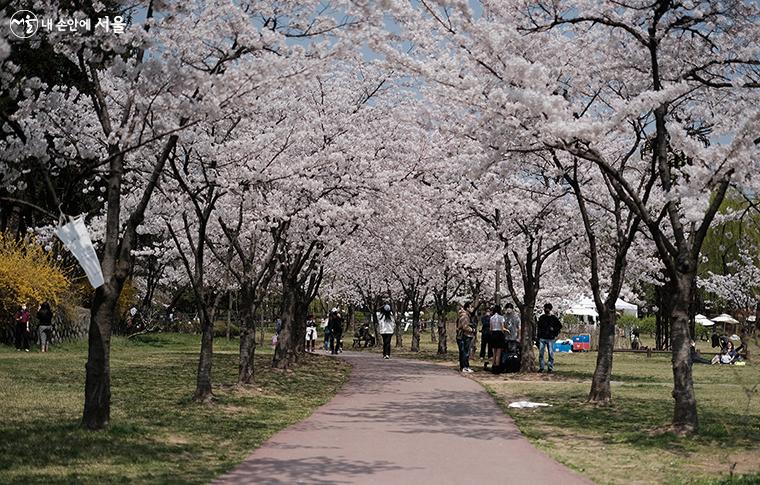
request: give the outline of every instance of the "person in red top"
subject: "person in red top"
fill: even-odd
[[[29,353],[30,342],[29,344],[30,328],[30,314],[25,303],[22,303],[19,311],[17,311],[14,317],[15,323],[15,345],[17,351],[24,350]]]

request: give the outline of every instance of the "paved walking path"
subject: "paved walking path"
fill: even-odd
[[[479,384],[447,368],[424,362],[398,359],[384,360],[376,353],[346,353],[341,356],[354,365],[349,381],[331,402],[318,409],[311,417],[277,434],[253,453],[239,466],[216,482],[220,484],[419,484],[573,484],[591,483],[538,451],[520,433],[511,419],[505,415]]]

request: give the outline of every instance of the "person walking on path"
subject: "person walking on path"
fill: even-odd
[[[378,312],[378,330],[381,335],[383,343],[383,359],[390,359],[391,347],[391,339],[395,330],[395,322],[392,315],[390,305],[386,304],[383,307],[381,312]]]
[[[456,340],[459,352],[459,362],[460,372],[469,373],[473,372],[469,365],[470,346],[475,334],[475,329],[471,324],[469,309],[470,303],[468,302],[460,307],[456,324]]]
[[[333,355],[342,352],[341,345],[341,341],[343,329],[343,319],[338,309],[333,307],[328,318],[328,327],[331,333],[330,338],[330,350]]]
[[[52,320],[53,314],[48,302],[44,302],[39,308],[37,313],[38,325],[38,332],[41,352],[47,352],[49,344],[48,343],[52,336]]]
[[[500,361],[502,351],[505,346],[505,320],[501,313],[501,306],[497,304],[493,306],[492,315],[489,320],[490,324],[490,345],[493,350],[492,372],[499,373],[501,369]]]
[[[312,314],[307,317],[306,328],[306,351],[313,353],[315,352],[315,345],[317,337],[317,332],[316,323]]]
[[[29,353],[30,319],[30,313],[27,309],[27,305],[23,302],[14,316],[15,326],[15,344],[17,352],[18,351],[24,350]]]
[[[544,350],[546,347],[548,354],[548,367],[547,369],[549,373],[553,372],[554,364],[554,344],[556,339],[559,334],[562,327],[561,323],[557,317],[551,314],[553,307],[551,303],[544,304],[544,314],[538,319],[537,330],[539,342],[539,373],[544,372]]]

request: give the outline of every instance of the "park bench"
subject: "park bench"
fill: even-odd
[[[374,347],[375,343],[375,338],[372,334],[362,335],[355,333],[353,339],[352,348],[358,348]]]

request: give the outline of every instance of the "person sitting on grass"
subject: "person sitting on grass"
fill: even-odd
[[[691,364],[695,363],[710,364],[711,361],[702,357],[698,351],[697,352],[695,341],[691,340],[690,343],[690,362]]]
[[[734,348],[732,341],[728,341],[726,348],[723,352],[713,357],[711,364],[733,364],[736,360],[738,355]]]

